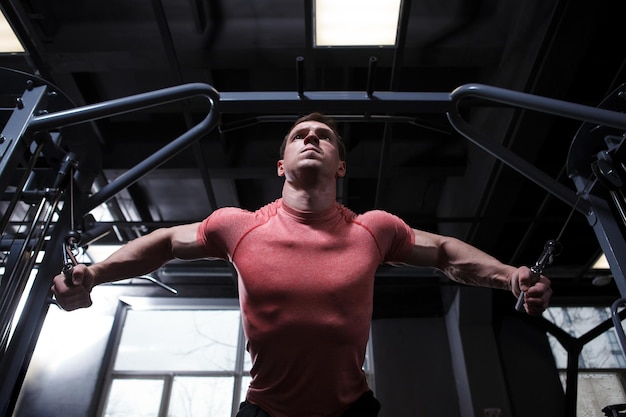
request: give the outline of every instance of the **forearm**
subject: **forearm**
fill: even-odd
[[[51,288],[60,306],[67,311],[88,307],[92,304],[90,293],[95,285],[140,276],[151,272],[157,269],[165,263],[175,258],[184,259],[196,259],[204,257],[203,247],[196,241],[196,235],[198,223],[157,230],[149,234],[136,239],[125,245],[103,261],[87,267],[81,264],[76,266],[68,278],[62,272],[54,277]]]
[[[102,262],[89,266],[89,269],[94,276],[94,285],[143,275],[152,272],[160,267],[168,261],[174,258],[173,254],[169,229],[159,229],[149,234],[131,241],[115,252]]]
[[[445,274],[453,280],[464,284],[488,287],[500,289],[511,290],[511,279],[517,268],[502,263],[495,258],[476,248],[454,238],[442,238],[438,263],[438,268],[442,270]]]
[[[451,279],[460,283],[500,289],[511,290],[512,286],[512,280],[517,269],[511,266],[502,263],[495,258],[476,248],[456,238],[443,236],[414,229],[414,246],[408,260],[409,264],[426,267],[434,267],[442,271]]]
[[[512,290],[512,278],[517,270],[515,267],[504,264],[493,257],[461,241],[451,238],[446,238],[441,247],[442,254],[439,258],[439,263],[438,268],[442,270],[450,279],[464,284],[488,287],[508,290]]]

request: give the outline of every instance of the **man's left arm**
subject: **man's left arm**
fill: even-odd
[[[412,250],[404,262],[411,265],[423,267],[434,267],[440,270],[453,280],[464,284],[509,290],[517,297],[521,291],[525,293],[525,307],[527,312],[532,315],[539,315],[548,307],[550,298],[552,293],[550,280],[542,275],[538,277],[534,275],[528,267],[523,266],[519,268],[505,264],[484,252],[458,239],[439,235],[413,229],[415,240]]]

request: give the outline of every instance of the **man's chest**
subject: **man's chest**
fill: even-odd
[[[233,261],[239,273],[241,282],[248,292],[257,293],[268,292],[277,293],[286,292],[291,294],[298,293],[309,294],[330,294],[347,291],[357,291],[364,286],[369,288],[375,272],[381,260],[377,245],[371,235],[358,226],[338,227],[330,230],[301,227],[283,228],[269,225],[251,233],[241,241]]]

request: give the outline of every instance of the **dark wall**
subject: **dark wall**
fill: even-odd
[[[375,364],[375,393],[381,403],[380,417],[419,416],[459,416],[459,406],[457,392],[455,386],[450,352],[444,319],[440,317],[428,318],[380,319],[374,321],[372,326],[373,352]]]
[[[453,300],[444,317],[399,318],[374,320],[372,330],[375,367],[376,394],[382,404],[380,417],[429,417],[450,416],[473,417],[491,416],[496,417],[551,417],[564,415],[564,394],[545,331],[524,314],[514,312],[510,314],[493,313],[493,291],[477,288],[462,287],[451,291]],[[512,295],[508,301],[515,304]]]

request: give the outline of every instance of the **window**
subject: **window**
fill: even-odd
[[[594,415],[605,406],[613,404],[626,403],[626,395],[622,381],[621,375],[626,367],[626,361],[619,345],[615,329],[611,328],[585,345],[578,358],[578,374],[577,415]],[[568,333],[573,337],[578,338],[593,329],[601,323],[611,318],[611,308],[583,307],[551,307],[543,314],[546,318]],[[553,336],[549,334],[549,341],[565,388],[566,381],[567,352]]]
[[[245,393],[249,380],[250,363],[245,348],[239,310],[235,300],[190,301],[186,298],[184,306],[162,302],[153,302],[148,306],[134,302],[124,303],[117,316],[110,365],[100,415],[108,417],[135,416],[155,416],[188,417],[200,415],[211,416],[226,416],[234,412]]]
[[[573,337],[579,337],[591,330],[601,323],[611,318],[610,308],[588,307],[551,307],[543,314],[546,318],[568,333]],[[626,361],[622,353],[614,328],[611,328],[585,345],[579,358],[579,369],[603,369],[626,368]],[[565,369],[567,365],[567,352],[554,337],[550,335],[550,343],[559,369]]]
[[[245,342],[237,300],[197,300],[168,298],[160,300],[124,299],[116,317],[115,329],[111,339],[109,367],[103,392],[99,415],[106,417],[151,417],[234,416],[245,395],[250,380],[249,373],[251,366],[249,356],[245,350]],[[364,368],[373,385],[369,353]]]

